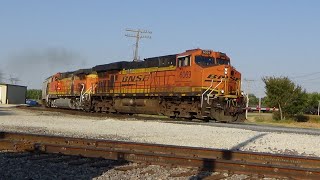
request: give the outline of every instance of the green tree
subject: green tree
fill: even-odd
[[[28,89],[27,92],[27,99],[32,99],[37,100],[41,99],[42,91],[43,90],[37,89]]]
[[[266,97],[262,97],[261,100],[261,107],[268,107],[268,105],[266,101],[268,99]],[[271,106],[270,108],[272,108]]]
[[[259,105],[259,99],[253,94],[249,94],[249,106],[251,107],[255,107]]]
[[[305,109],[307,101],[307,96],[306,92],[302,88],[302,87],[297,85],[293,82],[287,77],[264,77],[262,79],[265,84],[266,94],[266,103],[271,107],[276,107],[279,109],[280,115],[280,120],[284,119],[286,115],[291,116],[299,114],[302,114],[304,109]]]
[[[318,108],[318,106],[320,99],[320,93],[314,92],[312,93],[308,93],[307,96],[308,96],[307,99],[306,111],[313,111]]]
[[[251,107],[255,107],[259,106],[259,98],[253,94],[249,94],[249,106]],[[262,97],[261,100],[261,107],[265,107],[267,106],[265,100],[266,102],[266,97]]]

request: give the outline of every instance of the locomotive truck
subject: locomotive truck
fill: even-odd
[[[147,58],[142,61],[135,62],[121,61],[102,65],[98,65],[89,69],[81,69],[77,71],[58,73],[46,79],[43,84],[42,98],[46,107],[65,108],[95,112],[135,114],[154,114],[167,116],[173,118],[201,119],[206,121],[211,120],[226,122],[244,121],[245,117],[245,100],[244,95],[241,90],[241,74],[230,64],[230,59],[225,53],[217,52],[211,50],[193,49],[179,54],[170,55]]]

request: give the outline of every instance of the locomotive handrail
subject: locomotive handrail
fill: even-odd
[[[91,94],[92,94],[92,92],[94,91],[94,88],[96,88],[97,84],[92,85],[91,88],[89,90],[88,89],[89,93],[88,93],[89,94],[89,100],[91,99]],[[90,91],[89,90],[90,90]]]
[[[209,105],[209,100],[211,99],[209,99],[212,92],[222,83],[224,79],[222,78],[220,82],[211,90],[209,94],[207,94],[208,97],[207,102]]]
[[[81,94],[80,103],[83,98],[84,100],[84,95],[89,94],[89,98],[90,98],[91,92],[95,87],[91,86],[89,89],[82,94],[81,92]],[[84,90],[84,85],[83,88]],[[96,86],[95,84],[94,86]],[[82,91],[83,93],[83,90]]]
[[[84,88],[85,86],[82,82],[81,86],[82,84],[82,88],[80,94],[81,98],[80,96],[80,104],[82,101]]]
[[[213,81],[214,81],[212,78],[211,85],[202,93],[201,100],[201,109],[203,105],[203,99],[204,95],[208,90],[209,92],[209,90],[213,85]]]

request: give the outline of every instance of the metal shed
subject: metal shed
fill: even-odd
[[[8,84],[0,84],[0,104],[25,104],[26,102],[27,87],[25,86],[16,85]]]

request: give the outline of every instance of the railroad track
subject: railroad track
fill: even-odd
[[[0,150],[4,150],[16,152],[37,152],[92,157],[133,162],[142,162],[151,164],[190,167],[197,168],[208,171],[228,171],[233,173],[246,174],[257,174],[269,177],[284,177],[304,179],[319,179],[320,175],[320,158],[312,157],[293,156],[263,153],[245,152],[206,148],[185,147],[168,145],[126,142],[106,140],[88,139],[41,135],[7,132],[0,132]]]

